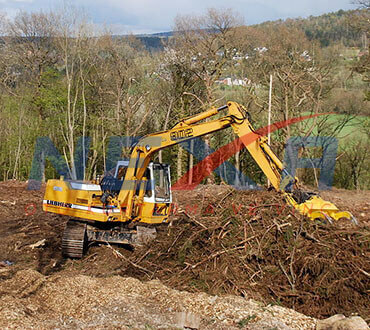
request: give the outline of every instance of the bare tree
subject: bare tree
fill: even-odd
[[[356,1],[352,1],[352,3],[357,5],[360,7],[358,8],[362,8],[366,9],[370,8],[370,0],[354,0]]]
[[[262,91],[268,89],[271,73],[274,78],[272,100],[273,113],[275,120],[288,120],[293,117],[300,115],[304,112],[317,113],[321,112],[322,101],[332,88],[332,77],[333,59],[321,56],[319,48],[313,43],[308,41],[303,32],[297,29],[277,24],[268,27],[264,30],[258,30],[250,29],[250,34],[247,40],[246,47],[248,58],[244,63],[247,74],[253,83],[253,88],[248,91],[262,111],[268,108],[268,99]],[[307,128],[303,123],[299,130],[309,135],[316,123],[314,123]],[[292,128],[289,126],[284,129],[284,141],[290,137]]]
[[[47,116],[41,104],[37,102],[42,86],[42,78],[44,73],[47,68],[57,63],[58,58],[54,44],[56,33],[56,29],[55,22],[59,19],[53,12],[47,13],[40,12],[36,13],[29,13],[21,11],[17,14],[14,19],[7,22],[3,32],[7,35],[4,39],[7,45],[8,53],[6,57],[8,71],[4,82],[7,84],[11,80],[17,79],[17,83],[22,83],[30,88],[34,89],[33,101],[41,120]]]
[[[92,54],[92,49],[94,49],[95,38],[93,38],[92,29],[86,22],[86,19],[83,13],[71,7],[65,7],[59,16],[57,21],[54,22],[57,30],[56,44],[61,55],[61,59],[60,63],[65,73],[64,84],[66,96],[65,103],[57,105],[65,116],[60,121],[61,131],[68,150],[63,148],[64,155],[67,161],[70,165],[70,174],[73,179],[77,178],[75,162],[74,158],[75,150],[76,135],[81,132],[84,140],[86,133],[86,124],[88,113],[86,97],[87,76],[91,68]],[[85,163],[87,156],[85,148],[85,143],[82,143],[83,165],[83,173],[84,179],[86,174]],[[80,131],[79,127],[83,128]]]
[[[174,48],[180,51],[185,58],[191,63],[191,67],[194,73],[204,83],[207,93],[207,100],[208,105],[214,102],[214,81],[219,78],[227,62],[237,51],[237,30],[243,23],[242,17],[230,9],[222,10],[211,8],[204,15],[198,16],[180,15],[175,18],[175,27],[176,35],[174,41],[175,45]]]
[[[100,53],[96,53],[95,76],[91,80],[102,101],[102,106],[106,111],[104,115],[107,122],[110,126],[110,131],[116,135],[125,134],[127,137],[136,136],[141,133],[149,117],[153,110],[153,99],[150,97],[148,88],[150,79],[145,70],[142,45],[134,37],[113,39],[111,35],[107,34],[100,38],[97,47]]]
[[[365,98],[370,101],[370,91],[369,87],[370,81],[370,42],[368,41],[370,36],[370,0],[357,0],[352,3],[359,5],[359,10],[353,13],[350,18],[350,26],[356,30],[362,32],[363,48],[363,53],[359,61],[353,65],[353,71],[358,73],[362,75],[364,81],[367,83],[368,87],[365,93]]]
[[[17,141],[12,153],[9,156],[9,162],[13,168],[12,173],[12,178],[18,178],[22,154],[27,152],[24,128],[29,118],[33,116],[37,118],[38,123],[35,130],[35,135],[42,130],[43,124],[48,115],[47,111],[40,100],[40,95],[43,85],[45,72],[58,61],[54,45],[55,29],[53,23],[56,17],[51,13],[33,13],[19,12],[14,19],[6,19],[2,16],[1,27],[1,34],[3,35],[1,39],[0,74],[0,82],[3,92],[11,96],[17,105],[18,111],[14,111],[13,116],[17,118],[16,122],[12,126],[17,136]],[[5,102],[9,103],[9,99]]]
[[[221,75],[228,62],[237,51],[238,45],[238,35],[237,30],[243,23],[241,16],[229,9],[221,10],[210,8],[204,15],[198,16],[180,15],[175,18],[175,37],[171,45],[171,50],[178,59],[177,66],[181,65],[192,79],[189,81],[194,81],[194,85],[198,85],[198,89],[185,92],[188,97],[191,96],[194,100],[199,101],[200,108],[204,110],[218,102],[215,96],[215,82]],[[182,116],[191,115],[190,109],[185,105],[182,109]],[[189,156],[189,167],[192,168],[194,159],[192,155]],[[181,176],[181,160],[179,160],[178,167],[178,176]],[[209,136],[205,136],[206,145],[210,145]],[[182,151],[180,147],[179,151],[178,160],[182,158]],[[211,164],[206,164],[206,166],[211,166]]]

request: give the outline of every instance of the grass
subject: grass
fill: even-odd
[[[344,126],[340,128],[334,136],[338,139],[340,145],[346,144],[350,141],[364,139],[368,138],[369,125],[370,121],[368,116],[358,115],[350,119]],[[330,136],[333,129],[340,125],[340,123],[346,120],[346,115],[342,114],[330,114],[330,115],[319,117],[316,122],[317,123],[312,132],[311,135],[315,135]],[[304,127],[310,127],[315,118],[305,120]]]

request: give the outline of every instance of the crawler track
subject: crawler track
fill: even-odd
[[[63,235],[62,240],[62,252],[63,256],[73,258],[82,258],[87,246],[86,224],[80,223],[73,220],[69,220],[66,225]]]

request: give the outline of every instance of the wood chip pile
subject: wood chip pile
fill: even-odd
[[[108,278],[97,278],[81,275],[66,277],[55,275],[47,277],[33,270],[24,270],[18,272],[12,279],[0,283],[0,327],[29,328],[56,328],[127,329],[151,329],[155,328],[176,329],[182,328],[180,322],[183,314],[196,320],[196,328],[205,329],[238,329],[248,326],[248,329],[260,329],[264,326],[280,329],[314,329],[316,320],[289,309],[278,306],[267,306],[261,303],[251,300],[233,296],[219,297],[201,293],[181,292],[167,287],[157,280],[142,282],[133,278],[124,278],[120,276],[115,276]]]
[[[180,197],[188,202],[177,209],[172,225],[159,231],[157,239],[144,248],[136,250],[128,259],[124,260],[123,273],[142,279],[150,279],[157,278],[167,285],[178,289],[215,294],[233,294],[252,298],[269,303],[286,306],[313,317],[325,317],[338,313],[357,313],[369,320],[369,290],[370,286],[369,251],[369,228],[365,225],[354,227],[349,223],[340,223],[333,225],[314,222],[302,217],[289,207],[279,195],[273,192],[224,190],[217,192],[210,188],[208,192],[201,191],[188,197],[184,191]]]

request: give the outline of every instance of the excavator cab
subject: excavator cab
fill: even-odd
[[[136,187],[135,192],[135,196],[139,196],[141,187],[140,183],[145,183],[144,184],[144,203],[172,203],[170,168],[169,164],[156,163],[150,162],[141,181]],[[113,176],[109,173],[102,178],[100,185],[102,191],[113,196],[118,194],[122,188],[125,189],[123,185],[129,163],[129,161],[118,161]]]
[[[135,199],[135,207],[133,211],[133,219],[140,219],[140,222],[152,224],[166,222],[170,213],[170,206],[172,202],[170,167],[168,164],[156,163],[150,162],[147,167],[141,180],[136,181],[133,191],[133,199]],[[112,198],[116,198],[121,190],[132,189],[128,181],[125,182],[127,170],[129,166],[129,161],[118,161],[113,176],[108,173],[100,182],[101,190],[103,193],[101,199],[101,203],[108,205]]]
[[[170,166],[166,164],[156,163],[150,162],[146,170],[145,174],[140,184],[136,185],[135,199],[139,202],[136,203],[137,208],[136,215],[140,218],[140,222],[152,224],[157,224],[167,222],[170,212],[172,201]],[[140,192],[142,188],[144,191]]]
[[[147,177],[146,191],[144,197],[144,202],[165,203],[172,203],[171,182],[170,173],[170,169],[169,165],[165,164],[156,163],[152,163],[148,165],[148,169],[146,173]]]
[[[144,203],[172,203],[171,181],[170,172],[170,167],[168,164],[156,163],[150,162],[145,172],[142,182],[146,183],[145,184]],[[116,182],[120,182],[118,192],[121,188],[129,165],[129,161],[118,161],[115,170],[114,174],[114,178]],[[138,196],[140,192],[140,183],[136,187],[135,195]],[[104,188],[101,181],[102,191]]]

